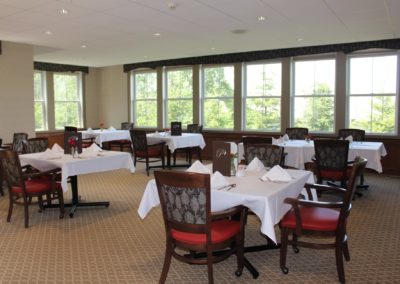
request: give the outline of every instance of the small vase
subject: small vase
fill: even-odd
[[[69,149],[71,150],[71,154],[73,158],[76,158],[77,154],[77,152],[76,147],[73,147],[73,146]]]
[[[231,158],[231,166],[230,173],[231,171],[231,176],[235,176],[236,174],[235,158]]]

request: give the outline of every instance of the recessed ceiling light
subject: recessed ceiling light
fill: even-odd
[[[298,43],[299,42],[303,41],[303,38],[297,38]]]
[[[50,31],[45,31],[44,33],[47,35],[51,35],[53,33]]]
[[[65,15],[69,13],[69,10],[68,10],[64,8],[63,8],[59,10],[58,10],[60,14],[61,14]]]
[[[237,29],[230,31],[234,34],[244,34],[248,31],[245,29]]]
[[[265,21],[266,19],[266,17],[262,16],[258,16],[257,19],[259,21]]]
[[[212,47],[211,50],[213,50],[213,51],[217,49],[214,47]]]
[[[82,45],[79,47],[83,48],[87,48],[87,46],[86,45]]]
[[[157,32],[152,34],[154,35],[152,36],[161,36],[161,34]]]

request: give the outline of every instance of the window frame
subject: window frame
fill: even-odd
[[[49,129],[48,116],[48,97],[47,99],[48,94],[47,90],[46,73],[45,71],[34,70],[34,77],[36,73],[40,75],[40,91],[42,99],[43,100],[36,100],[36,97],[34,97],[34,108],[36,107],[36,103],[41,103],[42,113],[43,117],[42,124],[44,126],[43,129],[37,129],[35,125],[35,131],[37,132],[44,131],[48,131]],[[36,121],[36,116],[35,119]]]

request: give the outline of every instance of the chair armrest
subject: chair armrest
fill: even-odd
[[[308,193],[311,188],[321,191],[332,191],[342,193],[344,194],[346,191],[346,189],[340,187],[324,185],[320,184],[312,184],[306,183],[304,186]]]

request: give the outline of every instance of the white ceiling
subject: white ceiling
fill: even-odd
[[[32,44],[35,52],[34,61],[91,66],[95,67],[187,57],[238,52],[305,46],[396,38],[400,38],[400,0],[0,0],[0,40]],[[63,8],[70,12],[64,16],[58,11]],[[258,16],[264,16],[266,21],[258,21]],[[46,31],[52,32],[47,36]]]

